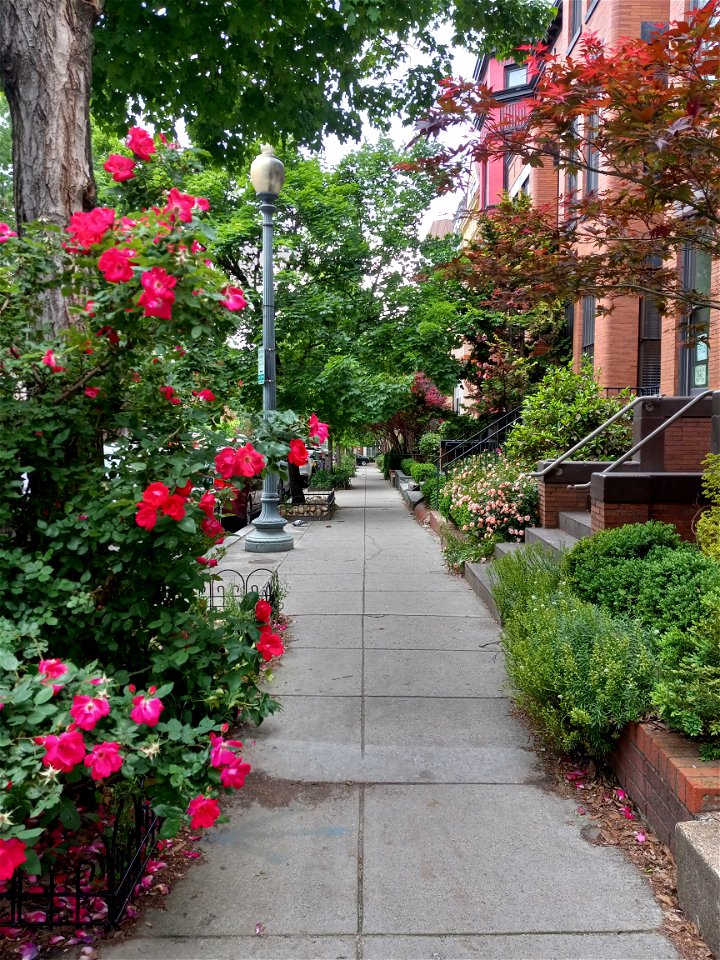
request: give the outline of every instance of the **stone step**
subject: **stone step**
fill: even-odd
[[[496,559],[516,552],[525,548],[525,543],[507,542],[505,543],[497,543],[494,549],[494,558]]]
[[[530,527],[525,529],[525,539],[527,544],[534,543],[539,543],[549,548],[554,552],[559,555],[566,551],[570,550],[579,540],[563,530],[537,527]]]
[[[591,522],[591,515],[589,511],[577,511],[571,512],[559,512],[559,529],[578,539],[584,538],[592,535]]]
[[[490,575],[491,564],[472,563],[466,562],[464,566],[464,576],[471,587],[484,603],[490,614],[496,622],[501,623],[501,617],[492,595]]]

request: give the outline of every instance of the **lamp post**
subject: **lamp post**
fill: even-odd
[[[275,203],[284,183],[284,168],[282,163],[275,155],[271,145],[263,145],[261,154],[251,163],[250,174],[251,181],[260,201],[260,209],[263,215],[263,339],[260,357],[259,372],[263,375],[263,412],[265,416],[276,409],[276,386],[275,317],[273,274],[273,215],[276,209]],[[259,553],[281,552],[294,549],[294,538],[285,528],[285,521],[279,512],[278,475],[270,471],[264,476],[261,500],[261,514],[254,522],[254,528],[244,540],[245,551]]]

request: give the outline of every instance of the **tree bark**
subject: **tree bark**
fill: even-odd
[[[101,12],[103,0],[0,0],[0,80],[7,97],[12,121],[14,194],[18,225],[37,220],[64,228],[73,212],[90,209],[95,205],[96,191],[92,168],[89,110],[93,46],[93,27]],[[53,290],[43,308],[43,327],[54,334],[69,322],[61,293]]]

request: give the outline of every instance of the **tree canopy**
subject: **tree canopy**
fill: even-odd
[[[416,117],[434,101],[437,82],[449,68],[449,45],[437,41],[440,24],[450,22],[452,41],[467,48],[508,50],[518,43],[541,36],[554,12],[546,0],[387,0],[304,0],[278,0],[270,7],[260,0],[187,0],[183,2],[107,0],[95,31],[93,75],[93,110],[120,130],[134,112],[164,124],[183,117],[194,143],[225,157],[245,153],[258,137],[277,143],[291,136],[298,143],[319,148],[323,135],[332,131],[342,139],[359,139],[364,115],[374,122],[385,121],[396,112]],[[411,65],[410,51],[423,56],[426,66]]]

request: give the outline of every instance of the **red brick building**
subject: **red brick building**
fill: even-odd
[[[592,358],[600,382],[607,387],[629,387],[645,393],[660,392],[667,395],[690,395],[709,388],[720,389],[720,319],[714,310],[697,311],[683,323],[673,315],[661,316],[651,298],[627,297],[599,304],[594,297],[586,297],[566,307],[576,366],[584,354]],[[687,12],[705,4],[706,0],[564,0],[546,38],[553,52],[561,57],[571,57],[583,33],[592,32],[610,47],[621,37],[642,37],[662,23],[682,18]],[[475,164],[471,174],[466,207],[470,213],[493,207],[504,191],[513,196],[520,192],[530,195],[538,205],[549,205],[560,216],[564,210],[564,197],[603,188],[603,176],[587,170],[575,175],[549,166],[538,168],[524,167],[520,161],[499,157],[483,164]],[[500,103],[500,119],[510,125],[522,122],[525,112],[524,102],[533,90],[524,66],[484,56],[477,64],[475,78],[491,87]],[[700,290],[720,285],[720,267],[701,252],[689,248],[678,256],[677,266],[687,287]],[[463,235],[470,240],[474,234],[474,221],[470,215],[462,223]],[[694,329],[706,330],[706,336],[686,336],[688,320]]]

